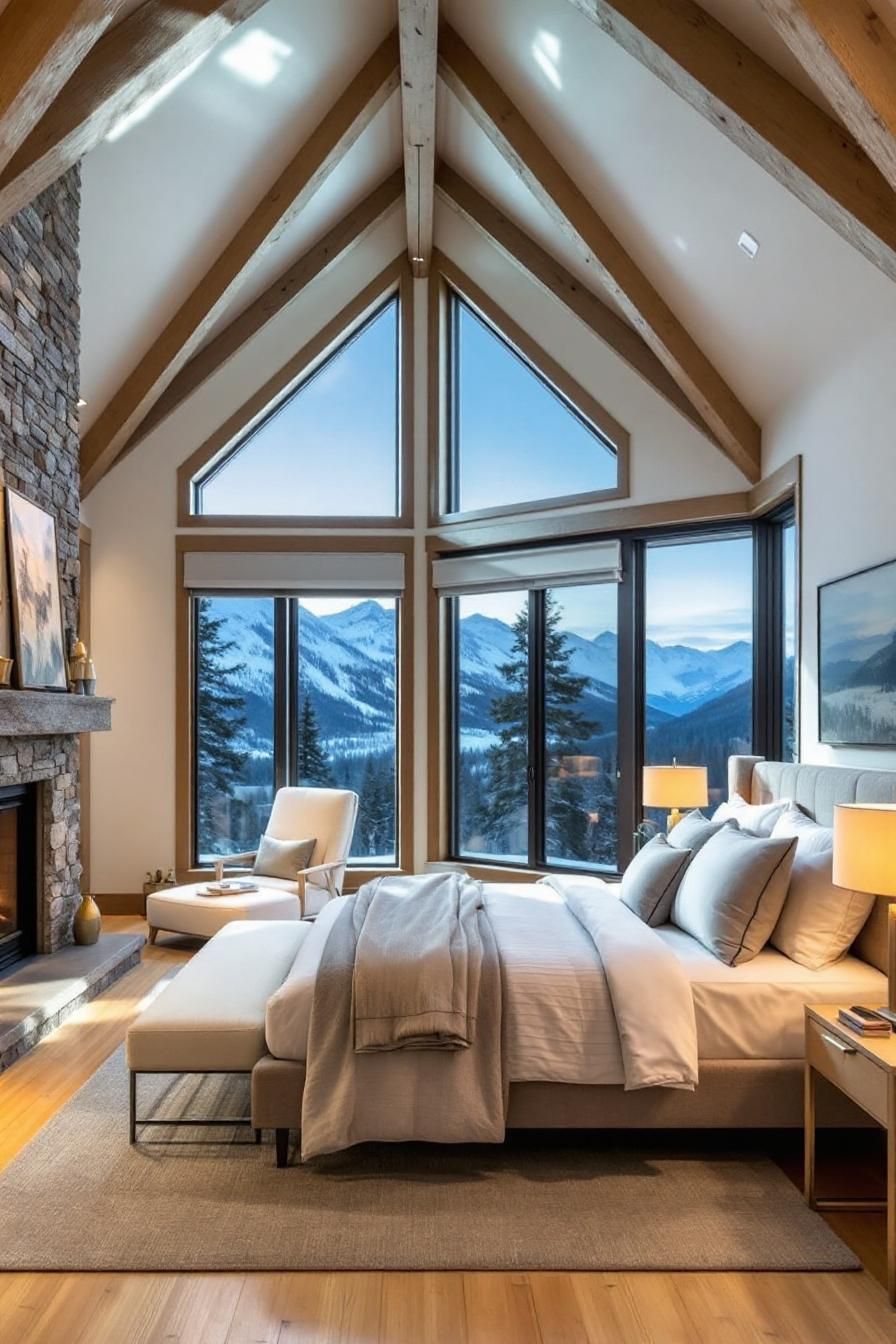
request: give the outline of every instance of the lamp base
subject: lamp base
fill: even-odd
[[[666,831],[668,835],[683,818],[685,814],[677,808],[672,808],[668,814],[666,826]]]

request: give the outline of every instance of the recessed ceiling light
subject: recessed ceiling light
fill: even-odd
[[[758,253],[760,245],[758,240],[749,233],[743,230],[738,240],[738,247],[751,259],[755,259]]]
[[[78,399],[77,404],[78,409],[85,407],[87,404],[87,400],[82,397]]]

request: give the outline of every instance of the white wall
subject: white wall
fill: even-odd
[[[893,286],[893,321],[882,331],[855,344],[852,353],[791,404],[764,430],[765,468],[768,472],[798,453],[802,455],[803,485],[801,561],[801,758],[809,762],[896,769],[896,750],[824,746],[818,742],[817,587],[823,582],[896,557],[896,290]]]
[[[91,788],[92,881],[96,893],[138,892],[145,869],[173,864],[175,835],[175,587],[176,469],[181,462],[401,250],[401,213],[385,222],[369,241],[312,286],[109,474],[87,499],[83,513],[93,532],[93,648],[102,692],[116,697],[111,734],[94,737]],[[439,222],[438,245],[566,367],[632,434],[632,503],[744,490],[745,479],[687,422],[650,389],[556,300],[550,300],[462,222],[449,216]],[[417,628],[414,747],[415,789],[415,863],[425,858],[426,786],[426,724],[425,535],[421,525],[416,537]],[[425,283],[420,281],[417,330],[416,491],[418,519],[426,518]]]

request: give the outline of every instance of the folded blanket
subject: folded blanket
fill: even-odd
[[[619,899],[618,892],[600,880],[552,875],[541,880],[562,895],[569,910],[591,937],[600,959],[610,993],[623,1061],[626,1091],[657,1085],[693,1091],[698,1079],[698,1063],[696,1022],[691,984],[679,960],[662,939]]]
[[[301,1134],[303,1160],[369,1141],[500,1142],[504,1139],[507,1095],[502,1044],[502,985],[497,948],[478,885],[454,873],[420,877],[380,879],[346,900],[329,933],[317,972],[309,1029]],[[412,908],[418,894],[423,899],[419,911]],[[425,926],[430,918],[438,938]]]
[[[478,913],[482,908],[481,885],[453,872],[414,878],[380,878],[361,889],[354,904],[353,925],[357,942],[353,992],[354,1050],[366,1052],[406,1049],[457,1049],[469,1047],[474,1041],[482,952]]]

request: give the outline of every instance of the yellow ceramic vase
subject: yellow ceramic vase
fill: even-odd
[[[102,923],[100,910],[92,896],[84,894],[74,917],[73,926],[73,932],[75,943],[82,946],[93,945],[98,941]]]

